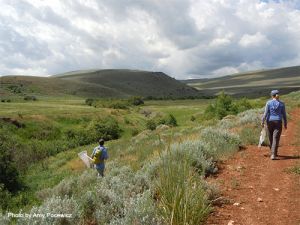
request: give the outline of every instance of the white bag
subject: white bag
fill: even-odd
[[[91,159],[87,154],[87,151],[83,151],[79,153],[78,154],[78,155],[83,162],[87,167],[87,168],[91,168],[92,163],[93,165],[92,161],[92,157]]]
[[[258,147],[261,148],[262,145],[265,140],[266,136],[266,127],[263,127],[261,131],[261,135],[260,135]]]

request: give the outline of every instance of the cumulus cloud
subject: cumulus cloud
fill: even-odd
[[[99,68],[122,68],[161,71],[179,79],[193,78],[205,76],[219,76],[249,70],[296,65],[300,65],[300,6],[298,0],[278,1],[268,0],[215,0],[211,1],[185,0],[162,1],[158,0],[112,0],[108,1],[100,0],[53,0],[49,1],[31,0],[0,1],[0,75],[11,74],[36,75],[44,76],[73,70]]]

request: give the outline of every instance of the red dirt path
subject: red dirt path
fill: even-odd
[[[211,179],[210,182],[218,184],[221,189],[221,199],[226,200],[227,203],[220,206],[215,206],[205,225],[211,225],[215,224],[219,225],[228,224],[241,225],[300,225],[300,175],[293,173],[287,171],[288,169],[300,164],[299,154],[300,150],[299,142],[300,135],[297,131],[296,127],[300,120],[300,109],[292,110],[291,119],[288,124],[288,129],[283,131],[278,152],[279,155],[278,160],[270,160],[270,151],[268,147],[263,147],[260,149],[256,146],[249,146],[221,164],[221,172],[216,177]],[[263,201],[257,201],[259,197]]]

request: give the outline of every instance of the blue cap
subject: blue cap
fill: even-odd
[[[272,90],[271,92],[271,96],[273,96],[280,93],[279,92],[278,90]]]

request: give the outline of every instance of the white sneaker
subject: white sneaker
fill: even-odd
[[[271,155],[271,160],[275,160],[275,155]]]

